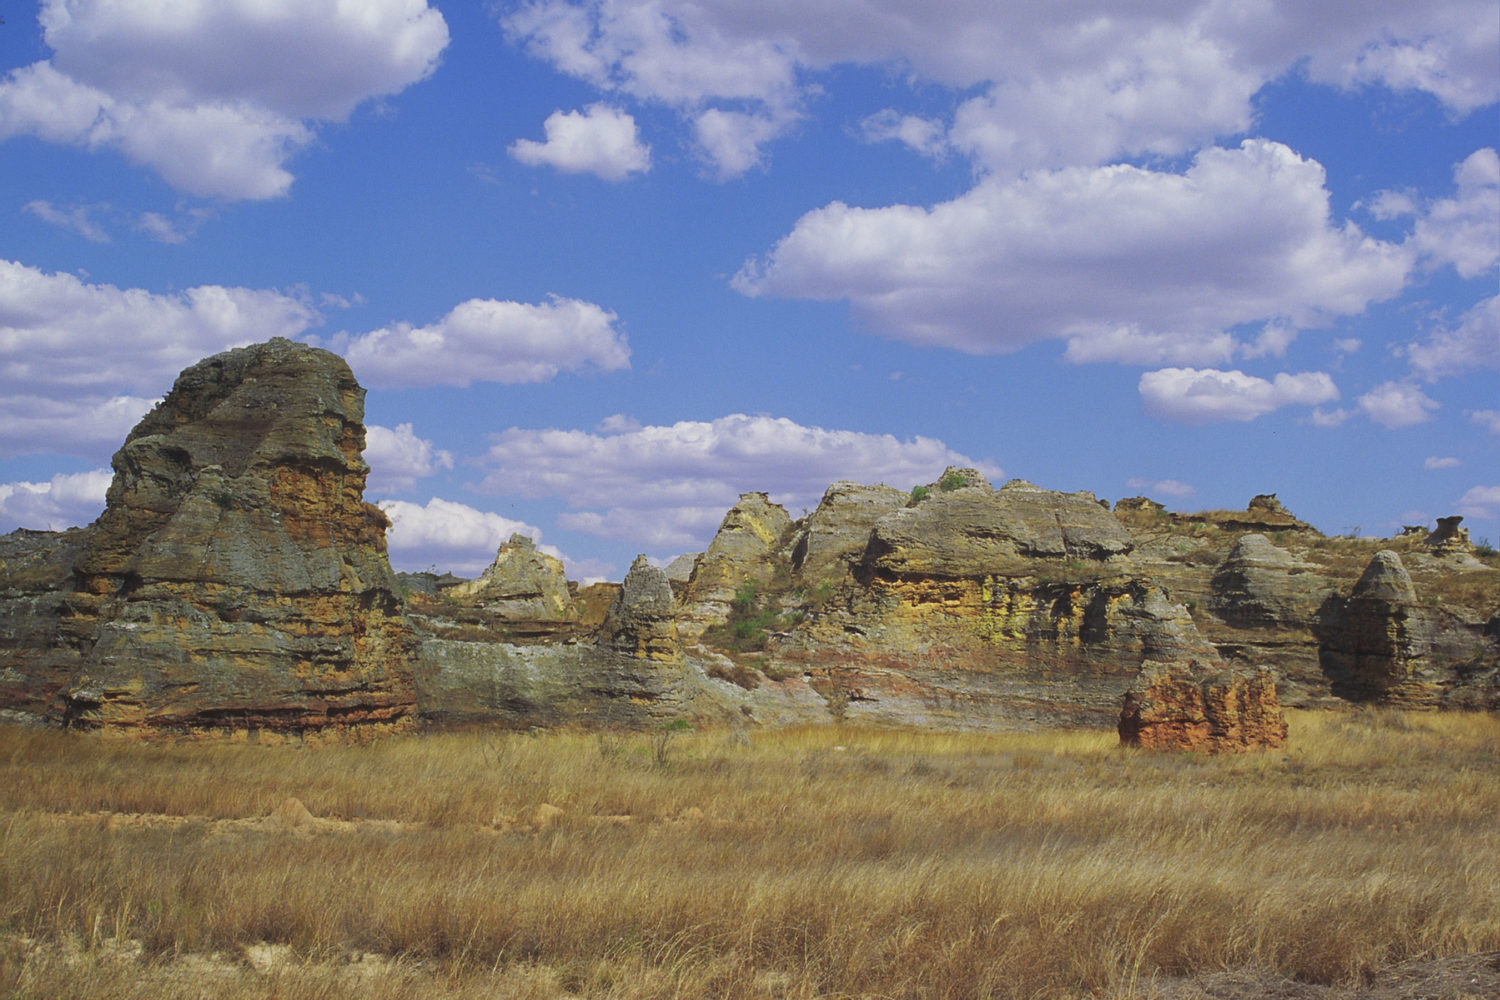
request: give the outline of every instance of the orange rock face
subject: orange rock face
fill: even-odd
[[[1142,671],[1136,685],[1126,693],[1118,727],[1121,743],[1146,749],[1216,753],[1280,748],[1286,745],[1288,728],[1277,696],[1274,680],[1266,670],[1250,676],[1230,671],[1206,672],[1195,663],[1191,666],[1152,664]]]
[[[412,665],[415,643],[385,551],[386,516],[365,500],[363,390],[338,356],[283,339],[211,357],[184,371],[165,400],[136,426],[116,456],[106,512],[83,533],[54,648],[70,651],[71,678],[58,690],[50,712],[66,724],[98,727],[298,731],[401,723],[416,712]]]

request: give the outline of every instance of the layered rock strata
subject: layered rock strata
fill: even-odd
[[[765,492],[749,492],[741,495],[737,503],[728,511],[708,549],[695,562],[683,595],[684,613],[698,631],[712,621],[723,617],[741,587],[748,583],[760,587],[768,586],[789,567],[789,556],[781,549],[793,522],[783,507],[771,502]]]
[[[744,493],[703,555],[681,558],[666,575],[638,558],[623,582],[578,588],[528,538],[512,537],[477,581],[419,573],[396,580],[384,556],[385,517],[363,501],[362,392],[343,363],[323,352],[277,340],[193,366],[117,454],[108,510],[94,526],[62,534],[17,532],[0,543],[0,719],[54,719],[82,725],[289,730],[399,722],[419,711],[433,721],[647,726],[678,718],[802,722],[840,718],[962,728],[1112,723],[1127,689],[1143,704],[1200,706],[1159,731],[1230,732],[1267,706],[1265,690],[1212,681],[1222,662],[1274,677],[1281,703],[1316,706],[1347,698],[1413,706],[1500,706],[1500,573],[1490,552],[1473,548],[1453,517],[1393,540],[1354,583],[1378,543],[1356,537],[1324,538],[1265,493],[1243,510],[1176,514],[1143,497],[1119,502],[1113,513],[1091,493],[1060,493],[1015,480],[996,490],[974,469],[953,469],[911,492],[841,481],[829,487],[815,511],[796,522],[764,493]]]
[[[344,362],[331,353],[280,339],[214,356],[182,372],[168,396],[137,425],[115,457],[105,513],[81,535],[53,651],[75,668],[49,710],[67,724],[111,727],[231,728],[289,730],[397,722],[413,716],[416,701],[410,664],[415,644],[385,552],[386,515],[365,501],[363,391]]]
[[[1331,600],[1319,625],[1321,662],[1336,694],[1351,701],[1369,701],[1411,707],[1500,708],[1500,615],[1486,620],[1451,607],[1420,601],[1414,584],[1398,553],[1385,549],[1375,555],[1347,598]]]
[[[806,585],[844,582],[862,558],[870,540],[871,531],[880,519],[906,505],[909,496],[899,490],[885,486],[867,486],[848,481],[839,481],[828,487],[816,509],[807,519],[796,540],[792,554],[793,567]]]
[[[1278,699],[1274,680],[1268,670],[1249,675],[1227,670],[1211,670],[1196,662],[1188,664],[1148,664],[1124,697],[1118,728],[1121,744],[1154,750],[1216,753],[1281,748],[1287,743],[1288,727]]]
[[[75,528],[61,533],[21,530],[0,537],[0,720],[38,724],[47,718],[49,707],[76,674],[83,650],[60,635],[60,614],[74,587],[73,567],[81,553],[87,532]]]
[[[516,533],[498,549],[495,559],[479,578],[454,585],[450,592],[455,599],[473,599],[483,603],[506,617],[544,621],[564,621],[577,616],[562,563],[555,557],[537,550],[533,538]]]
[[[683,650],[676,624],[676,610],[671,585],[663,570],[651,565],[643,554],[635,559],[603,621],[603,635],[611,648],[634,659],[666,664],[677,663],[683,659]]]
[[[842,716],[878,721],[969,726],[1099,722],[1112,717],[1124,689],[1145,659],[1214,658],[1214,651],[1197,633],[1189,614],[1159,587],[1128,574],[1129,533],[1090,493],[1062,494],[1015,480],[996,491],[973,470],[948,470],[931,489],[919,489],[898,506],[888,492],[871,495],[844,483],[833,487],[796,536],[794,554],[817,552],[818,526],[832,522],[848,526],[838,544],[825,546],[847,569],[831,591],[806,578],[807,554],[784,602],[796,626],[771,637],[770,656],[778,673],[797,672]],[[863,529],[863,546],[850,536]]]
[[[1333,584],[1319,572],[1317,566],[1276,545],[1265,534],[1253,533],[1239,537],[1223,561],[1213,568],[1200,628],[1226,662],[1249,669],[1273,664],[1286,700],[1302,704],[1324,703],[1332,696],[1318,656],[1315,632],[1325,602],[1333,592]]]

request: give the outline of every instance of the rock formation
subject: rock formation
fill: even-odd
[[[1041,489],[1021,480],[1012,480],[996,492],[986,484],[964,486],[928,495],[918,503],[881,518],[873,528],[865,561],[875,572],[890,578],[918,576],[971,577],[996,574],[1021,575],[1030,560],[1101,561],[1130,552],[1134,544],[1127,530],[1089,493],[1064,494]]]
[[[1415,585],[1396,551],[1384,550],[1376,553],[1347,598],[1330,600],[1319,627],[1321,662],[1336,695],[1354,701],[1373,701],[1410,707],[1500,708],[1500,635],[1484,619],[1435,603],[1419,602]]]
[[[1425,546],[1440,554],[1467,554],[1476,551],[1467,529],[1460,526],[1463,518],[1460,514],[1447,517],[1441,517],[1436,520],[1436,528],[1425,538]]]
[[[563,565],[558,558],[536,550],[533,538],[513,533],[511,538],[499,548],[492,564],[477,579],[457,584],[447,591],[453,599],[480,604],[503,619],[536,622],[567,622],[578,617]]]
[[[1212,571],[1199,628],[1228,663],[1249,669],[1274,664],[1284,700],[1301,704],[1316,703],[1331,696],[1319,662],[1314,631],[1323,601],[1334,591],[1331,582],[1318,572],[1317,565],[1298,557],[1258,532],[1239,536],[1225,558]]]
[[[643,554],[635,559],[603,622],[604,637],[612,648],[635,659],[669,663],[681,662],[683,651],[676,625],[676,608],[670,583],[664,571],[651,565]]]
[[[184,370],[166,398],[137,425],[113,459],[114,476],[103,515],[82,533],[53,651],[74,670],[51,709],[69,724],[93,726],[220,727],[285,730],[395,722],[413,715],[415,704],[410,662],[414,644],[385,552],[386,516],[364,500],[363,392],[343,360],[327,352],[279,339],[215,356]]]
[[[806,584],[813,585],[827,581],[841,581],[848,577],[852,567],[862,558],[875,523],[888,514],[905,506],[908,498],[902,491],[886,486],[866,486],[848,481],[839,481],[830,486],[798,535],[792,555],[793,567]]]
[[[1249,675],[1226,670],[1210,670],[1195,662],[1188,665],[1148,663],[1126,695],[1117,727],[1122,744],[1155,750],[1217,753],[1280,748],[1286,744],[1288,729],[1273,679],[1268,670]]]
[[[1276,546],[1263,534],[1253,533],[1241,536],[1224,560],[1215,570],[1211,580],[1212,594],[1208,609],[1232,626],[1248,628],[1283,628],[1293,624],[1306,624],[1331,589],[1325,580],[1314,572],[1312,566],[1296,559],[1287,551]]]
[[[47,716],[49,706],[77,672],[81,651],[60,635],[61,613],[74,585],[73,569],[84,544],[86,530],[74,528],[62,533],[21,530],[0,537],[0,721],[38,722]]]
[[[638,558],[623,582],[576,587],[528,538],[513,536],[478,580],[391,572],[384,553],[385,516],[364,501],[362,392],[342,361],[324,352],[278,340],[214,357],[190,368],[117,453],[106,513],[93,526],[64,533],[17,532],[0,540],[0,719],[54,719],[84,725],[293,730],[425,719],[529,725],[654,725],[676,718],[803,722],[833,718],[970,728],[1109,723],[1129,689],[1140,742],[1273,740],[1273,701],[1311,707],[1349,698],[1415,706],[1500,707],[1500,571],[1491,552],[1470,550],[1456,517],[1395,540],[1407,562],[1371,539],[1323,537],[1266,493],[1242,510],[1177,514],[1144,497],[1107,505],[1088,492],[1062,493],[1014,480],[995,490],[979,471],[953,468],[911,492],[841,481],[829,487],[815,511],[795,522],[763,492],[742,494],[706,551],[664,573]],[[1152,665],[1198,663],[1193,674]],[[1220,673],[1226,662],[1255,681]]]
[[[728,511],[708,549],[696,562],[684,595],[684,604],[699,620],[722,615],[732,601],[738,588],[747,582],[762,586],[770,583],[788,560],[779,549],[791,525],[791,520],[784,508],[771,502],[765,492],[749,492],[741,495],[738,502]]]

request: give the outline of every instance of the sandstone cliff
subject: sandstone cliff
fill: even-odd
[[[82,651],[60,635],[61,612],[74,586],[73,567],[81,552],[86,534],[82,528],[59,533],[21,530],[0,538],[0,720],[34,722],[45,719],[50,705],[76,673]]]
[[[410,720],[647,726],[675,719],[805,722],[838,718],[960,727],[1108,724],[1130,689],[1137,704],[1182,708],[1176,723],[1143,708],[1136,713],[1149,729],[1231,728],[1224,704],[1330,705],[1356,699],[1426,707],[1500,707],[1500,561],[1473,546],[1456,517],[1385,540],[1323,537],[1266,493],[1241,510],[1177,514],[1144,497],[1119,501],[1113,512],[1090,493],[1052,491],[1015,479],[996,490],[974,469],[954,469],[910,491],[840,481],[799,521],[760,492],[741,495],[704,554],[679,560],[667,574],[638,558],[623,583],[578,588],[528,538],[513,536],[478,580],[415,573],[397,582],[384,555],[385,517],[363,500],[363,392],[337,357],[284,340],[211,357],[181,374],[172,392],[131,434],[117,455],[106,513],[91,527],[62,534],[19,532],[0,540],[0,715],[90,726],[297,730]],[[1261,679],[1250,693],[1213,681],[1225,665]]]
[[[364,500],[363,390],[338,356],[280,339],[208,358],[183,372],[166,398],[135,427],[115,457],[105,513],[66,548],[72,564],[67,592],[58,592],[60,617],[41,675],[70,670],[46,711],[70,725],[295,730],[403,721],[416,709],[410,662],[415,645],[385,552],[386,516]]]
[[[1352,701],[1372,701],[1409,707],[1500,708],[1500,615],[1486,621],[1464,609],[1419,601],[1417,590],[1398,553],[1384,549],[1376,554],[1347,597],[1330,601],[1319,627],[1321,663],[1335,694]]]

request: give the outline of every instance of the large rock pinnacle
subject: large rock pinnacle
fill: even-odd
[[[221,727],[286,730],[400,720],[415,708],[410,662],[414,644],[385,551],[386,516],[365,500],[363,391],[342,359],[323,350],[277,339],[208,358],[182,372],[168,396],[136,426],[114,458],[106,511],[91,528],[77,564],[63,632],[82,654],[74,680],[60,693],[56,709],[70,723],[113,726]]]

